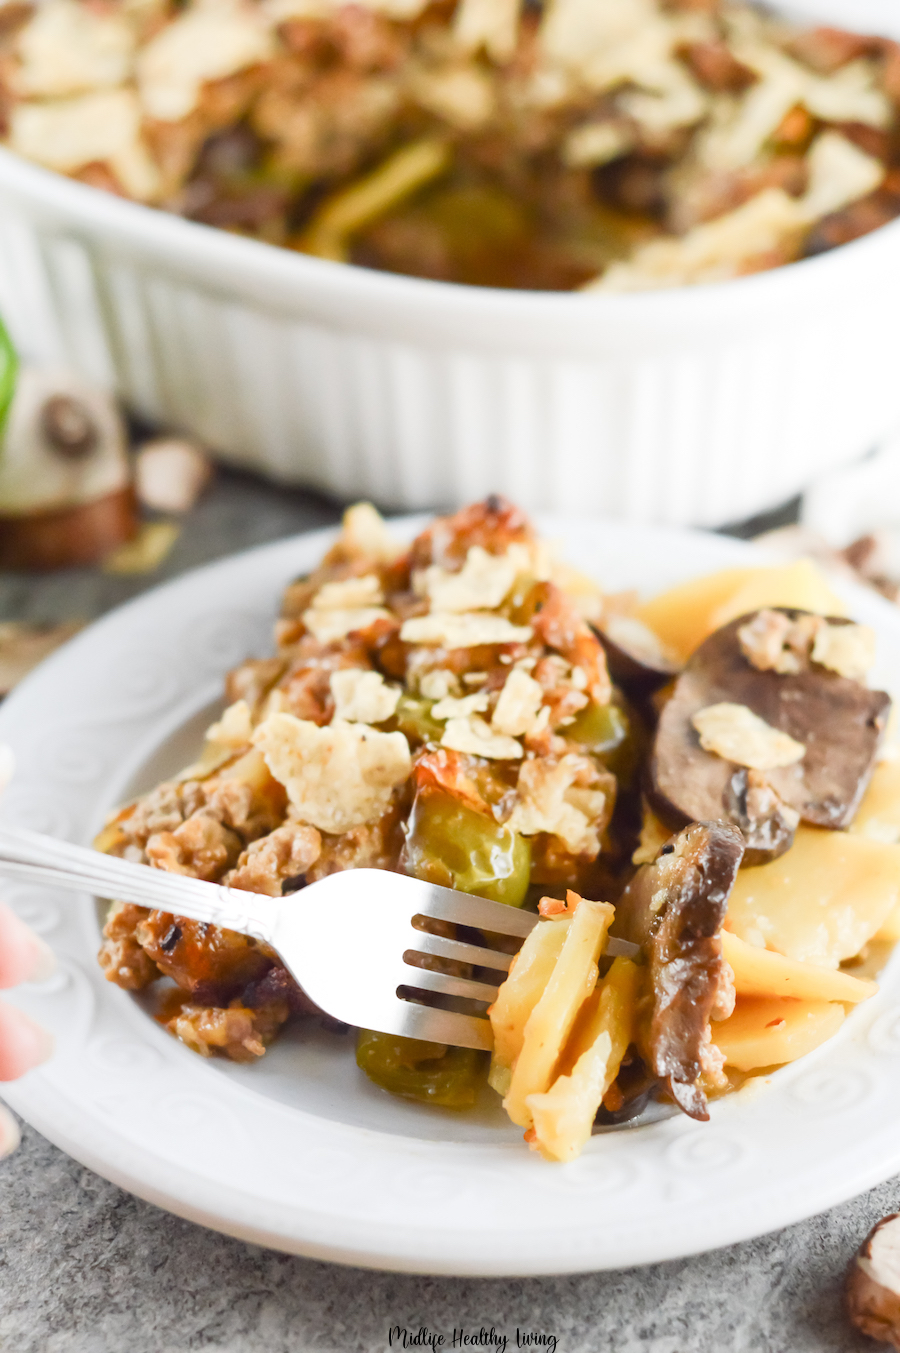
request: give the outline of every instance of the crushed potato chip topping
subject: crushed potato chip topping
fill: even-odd
[[[489,702],[488,697],[485,693],[479,692],[459,698],[448,696],[440,700],[432,706],[431,717],[440,720],[447,720],[457,718],[466,718],[472,714],[483,713],[487,711]]]
[[[764,609],[737,631],[742,653],[757,670],[772,670],[781,674],[797,674],[807,660],[819,664],[849,679],[863,680],[875,661],[875,635],[869,626],[854,624],[834,624],[819,616],[805,615],[793,620],[783,612]]]
[[[391,563],[403,553],[402,545],[390,534],[382,517],[372,504],[364,502],[351,506],[344,515],[340,548],[351,558],[361,558],[385,564]]]
[[[517,785],[518,801],[509,820],[509,825],[527,837],[545,831],[559,836],[573,853],[599,851],[600,845],[597,822],[603,815],[607,800],[605,790],[593,786],[598,778],[595,767],[583,757],[569,752],[557,762],[547,759],[529,759],[522,764]]]
[[[512,587],[518,573],[531,571],[529,553],[523,546],[513,544],[502,556],[491,555],[480,546],[473,546],[468,552],[462,570],[450,572],[432,564],[416,582],[418,590],[429,597],[433,609],[438,612],[464,612],[493,609],[500,606]]]
[[[384,600],[382,588],[379,578],[373,574],[368,574],[362,577],[353,577],[346,580],[325,583],[316,593],[312,603],[314,609],[325,610],[358,608],[380,604]]]
[[[722,702],[698,711],[692,716],[692,723],[699,735],[701,745],[704,749],[747,768],[763,771],[791,765],[802,759],[806,751],[805,746],[783,732],[771,726],[745,706],[728,702]]]
[[[792,197],[781,188],[768,187],[738,208],[687,232],[681,239],[651,242],[637,251],[630,262],[612,265],[595,285],[598,290],[633,290],[656,286],[719,280],[730,275],[736,260],[749,262],[765,253],[793,249],[795,243],[814,220],[841,209],[876,189],[885,177],[884,165],[836,132],[825,132],[816,139],[807,157],[809,187],[801,198]]]
[[[335,703],[334,719],[365,724],[380,724],[391,718],[395,711],[401,695],[400,687],[387,685],[382,675],[374,671],[351,668],[333,672],[330,678],[330,684]]]
[[[531,627],[515,625],[504,617],[485,612],[451,613],[433,612],[426,616],[412,618],[404,622],[400,632],[401,639],[406,643],[440,646],[451,650],[489,645],[528,642],[532,636]]]
[[[492,717],[492,727],[499,733],[517,737],[534,732],[539,726],[539,716],[542,712],[543,690],[542,685],[519,668],[514,668],[510,673],[502,689]],[[549,708],[545,708],[544,725],[549,717]],[[573,679],[573,687],[579,688],[579,683]]]
[[[424,672],[419,681],[419,690],[424,697],[439,702],[449,696],[455,695],[459,690],[459,681],[455,674],[444,668],[438,668]]]
[[[485,721],[472,713],[466,717],[449,718],[440,745],[456,751],[498,760],[516,760],[523,756],[523,748],[516,739],[496,733]]]
[[[45,99],[63,98],[121,85],[132,73],[136,39],[134,31],[124,17],[112,12],[104,13],[72,0],[51,0],[37,8],[33,19],[24,30],[18,48],[20,63],[17,75],[18,88],[27,96]]]
[[[399,732],[386,733],[363,725],[336,721],[323,728],[285,712],[271,715],[255,730],[253,742],[262,752],[272,774],[284,785],[297,819],[327,832],[340,833],[376,820],[390,804],[393,789],[407,780],[411,770],[410,750],[405,736]]]
[[[512,58],[518,43],[521,0],[460,0],[454,20],[454,36],[463,49],[474,52],[483,47],[491,58],[498,62],[506,62]]]
[[[251,711],[246,701],[242,698],[226,708],[223,712],[221,718],[208,729],[207,738],[211,741],[237,748],[245,746],[250,742],[253,730]]]
[[[275,55],[273,37],[251,7],[229,6],[204,7],[197,5],[176,17],[143,47],[137,61],[137,81],[142,103],[149,117],[166,122],[176,122],[187,116],[196,108],[204,83],[231,75]]]
[[[383,601],[380,581],[374,574],[324,584],[314,597],[311,605],[303,614],[303,622],[313,635],[322,642],[331,642],[344,637],[353,631],[365,629],[377,620],[390,618],[390,613],[379,604]]]
[[[815,617],[807,616],[796,622],[783,612],[763,609],[737,631],[742,653],[757,670],[772,670],[781,674],[794,674],[800,672],[802,660],[808,653],[812,636],[810,626]]]
[[[98,91],[46,102],[21,103],[12,110],[9,135],[10,147],[23,156],[49,168],[68,173],[90,163],[106,163],[128,194],[140,201],[154,201],[159,193],[161,181],[160,173],[141,134],[141,110],[136,94],[128,88]]]
[[[835,625],[824,623],[816,632],[811,654],[812,660],[844,677],[855,680],[862,680],[868,674],[875,660],[876,635],[870,627],[862,625]]]

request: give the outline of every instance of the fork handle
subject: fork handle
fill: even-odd
[[[27,829],[0,826],[0,874],[75,891],[89,890],[103,896],[178,915],[241,933],[272,945],[281,900],[167,872],[98,853],[93,850],[61,841]]]

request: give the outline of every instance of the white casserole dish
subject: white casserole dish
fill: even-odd
[[[314,259],[177,218],[70,181],[0,151],[0,309],[25,357],[69,366],[117,390],[130,407],[148,418],[195,433],[233,463],[346,498],[367,496],[392,509],[450,505],[501,490],[528,508],[582,515],[601,513],[632,522],[713,525],[744,518],[787,499],[824,470],[863,453],[900,422],[900,220],[826,255],[755,276],[712,286],[625,295],[509,292],[423,281]],[[790,11],[870,31],[899,30],[895,0],[805,0]]]

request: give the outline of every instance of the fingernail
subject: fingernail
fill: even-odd
[[[33,936],[32,940],[34,951],[34,961],[26,980],[33,983],[39,983],[48,980],[56,970],[57,962],[54,953],[46,943],[37,936]]]
[[[15,770],[15,759],[12,750],[8,745],[0,743],[0,794],[2,794],[12,778]]]
[[[13,1153],[20,1143],[21,1137],[20,1131],[16,1119],[0,1104],[0,1160]]]

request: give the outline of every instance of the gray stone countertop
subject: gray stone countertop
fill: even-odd
[[[619,1272],[524,1280],[431,1278],[360,1271],[278,1254],[210,1232],[142,1202],[101,1179],[25,1127],[20,1151],[0,1164],[0,1351],[13,1353],[383,1353],[393,1325],[444,1336],[443,1349],[451,1349],[454,1330],[516,1348],[518,1336],[545,1335],[538,1348],[554,1347],[561,1353],[859,1353],[883,1347],[855,1334],[842,1313],[842,1282],[848,1260],[875,1220],[900,1206],[900,1180],[893,1180],[819,1217],[760,1239],[686,1260]],[[121,579],[86,570],[46,577],[0,574],[0,620],[90,618],[156,582],[225,553],[337,520],[338,508],[310,495],[273,490],[242,476],[223,474],[195,512],[166,563],[151,577]]]

